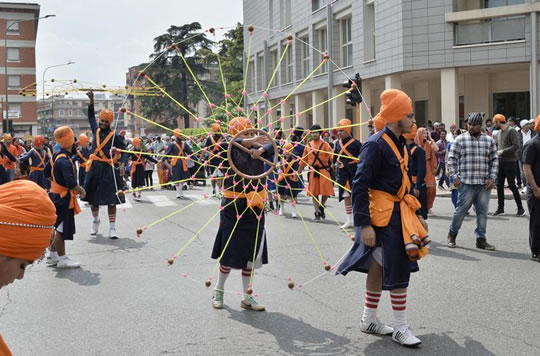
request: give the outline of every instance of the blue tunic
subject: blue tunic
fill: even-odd
[[[226,159],[226,150],[223,149],[224,143],[222,138],[220,134],[215,134],[211,137],[208,137],[204,145],[207,149],[209,156],[209,161],[211,172],[218,168],[220,163]],[[220,139],[221,138],[221,142]]]
[[[61,150],[53,155],[54,165],[54,172],[51,172],[51,166],[50,161],[46,164],[44,173],[47,178],[51,178],[53,173],[55,179],[58,184],[71,190],[77,186],[77,182],[75,172],[75,168],[71,158],[71,152],[64,149]],[[75,233],[75,227],[74,210],[69,208],[71,197],[69,192],[63,198],[58,194],[50,192],[49,196],[56,208],[57,219],[55,225],[56,228],[63,222],[62,239],[65,240],[73,240],[73,236]],[[67,156],[55,159],[62,153]]]
[[[165,155],[179,156],[184,157],[192,154],[192,151],[188,144],[182,141],[178,137],[176,142],[181,149],[183,144],[184,145],[183,149],[183,153],[180,154],[180,150],[174,142],[171,142],[165,153]],[[188,168],[184,168],[181,158],[178,158],[176,165],[172,167],[172,181],[174,182],[181,183],[178,181],[183,181],[190,178],[190,173]]]
[[[427,196],[427,188],[425,182],[426,169],[426,165],[425,152],[423,148],[413,143],[409,147],[411,154],[411,164],[409,170],[412,177],[416,177],[416,183],[413,181],[411,181],[411,188],[414,192],[414,189],[418,189],[420,193],[418,199],[421,204],[420,214],[424,219],[428,219]]]
[[[298,188],[299,182],[299,177],[297,176],[295,181],[291,177],[287,176],[282,180],[277,183],[278,188],[278,192],[281,197],[291,197],[296,198],[298,194],[303,188]],[[286,167],[291,161],[295,161],[294,162],[291,167],[291,170],[287,172],[289,174],[298,171],[299,165],[298,161],[292,156],[288,159],[282,158],[282,162],[286,160],[287,164]],[[280,169],[283,170],[283,163],[280,164]]]
[[[17,160],[9,151],[3,142],[0,142],[0,159],[2,159],[6,158],[13,162]],[[0,184],[4,184],[4,183],[8,182],[6,171],[4,166],[0,164]]]
[[[117,189],[122,190],[125,184],[119,173],[119,169],[116,164],[113,168],[109,163],[97,161],[93,161],[90,171],[86,175],[84,183],[84,188],[87,194],[83,200],[94,206],[109,205],[116,205],[122,203],[117,195]],[[105,144],[102,150],[106,158],[110,159],[110,151],[113,146],[120,149],[126,149],[126,144],[123,137],[115,132],[114,138]],[[97,147],[96,141],[98,126],[96,122],[95,114],[93,105],[89,105],[88,110],[88,115],[89,123],[93,133],[92,146],[92,153],[94,153]],[[106,137],[110,132],[110,130],[100,130],[100,142],[104,142]],[[123,153],[120,160],[121,162],[125,163],[127,159],[127,154]]]
[[[334,155],[334,161],[337,165],[337,178],[336,180],[339,185],[339,201],[342,201],[345,191],[342,187],[352,188],[353,179],[355,175],[357,164],[354,163],[354,158],[359,158],[362,145],[361,142],[351,137],[349,137],[343,140],[337,140],[334,151],[338,155]],[[347,144],[351,140],[355,140],[345,148],[352,156],[351,158],[346,152],[340,153],[343,146]],[[342,157],[347,156],[349,157]]]
[[[38,150],[36,148],[32,148],[31,150],[19,158],[20,162],[26,162],[30,159],[30,167],[39,168],[44,169],[45,165],[49,160],[49,157],[46,150],[42,149]],[[29,173],[28,179],[34,182],[46,190],[50,189],[50,184],[49,180],[45,176],[43,170],[34,170]],[[44,158],[44,161],[42,162],[38,155],[36,151]]]
[[[355,230],[355,241],[347,256],[339,267],[336,273],[345,275],[351,271],[368,272],[372,262],[372,252],[378,247],[382,247],[383,253],[383,290],[390,290],[408,287],[410,272],[418,272],[418,263],[410,261],[405,251],[401,223],[399,203],[395,203],[392,215],[388,226],[383,228],[374,227],[376,235],[376,247],[369,247],[362,243],[361,227],[371,225],[371,219],[369,209],[369,189],[381,190],[396,195],[402,184],[402,175],[399,162],[393,151],[382,137],[384,131],[394,142],[402,155],[407,148],[403,137],[398,138],[386,127],[384,130],[370,137],[364,144],[361,150],[360,159],[353,183],[352,190],[353,211]]]
[[[84,184],[85,179],[86,175],[86,167],[81,166],[85,161],[77,154],[73,156],[73,161],[79,163],[78,174],[78,179],[79,185],[83,186]],[[92,154],[91,148],[79,148],[78,151],[85,159],[89,159],[91,152]]]

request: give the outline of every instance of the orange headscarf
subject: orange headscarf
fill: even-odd
[[[34,146],[42,146],[44,143],[44,137],[39,135],[33,138],[33,142]]]
[[[229,131],[232,135],[236,135],[237,133],[249,128],[253,127],[251,122],[250,119],[243,117],[234,117],[229,123]]]
[[[109,121],[112,125],[112,123],[114,120],[114,113],[109,109],[104,109],[100,111],[99,117],[100,121],[102,119]]]
[[[381,117],[385,124],[397,122],[401,120],[405,117],[413,112],[412,104],[411,100],[407,94],[400,90],[394,89],[388,89],[383,91],[380,97],[381,101],[381,108],[379,114],[375,117]]]
[[[423,147],[424,147],[425,142],[424,135],[426,131],[426,129],[422,127],[417,129],[417,133],[415,138],[415,142],[418,146]]]
[[[0,209],[1,213],[0,220],[0,255],[32,261],[39,258],[50,243],[56,219],[56,209],[45,190],[32,181],[26,180],[17,180],[0,186]]]
[[[345,119],[341,119],[338,123],[338,130],[342,130],[348,133],[349,134],[351,134],[352,130],[352,126],[351,128],[352,123],[350,119],[344,118]]]
[[[417,134],[417,125],[415,124],[413,124],[412,128],[410,133],[408,133],[402,134],[403,137],[408,140],[412,140],[415,141]]]
[[[381,117],[377,115],[373,120],[374,126],[376,131],[378,132],[383,130],[385,125],[384,119]]]
[[[502,124],[506,123],[506,117],[504,115],[500,114],[495,114],[493,118],[493,122],[499,123],[503,123]]]
[[[139,148],[141,144],[141,139],[137,137],[135,137],[134,139],[133,137],[132,143],[135,148]]]
[[[54,135],[55,141],[59,144],[61,148],[68,149],[72,147],[74,143],[74,133],[72,129],[70,127],[66,126],[62,126],[58,128],[54,131]]]
[[[80,134],[78,138],[78,140],[79,144],[84,146],[85,145],[89,142],[89,137],[84,134]]]

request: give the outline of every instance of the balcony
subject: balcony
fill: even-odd
[[[510,17],[504,17],[457,23],[455,25],[455,42],[456,46],[479,44],[497,43],[525,39],[525,16],[514,16]]]

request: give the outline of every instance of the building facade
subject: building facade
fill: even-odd
[[[37,134],[37,105],[35,96],[22,96],[19,92],[22,88],[30,86],[36,82],[36,71],[35,48],[38,25],[38,20],[32,20],[39,17],[40,9],[39,4],[0,2],[0,40],[3,45],[0,51],[0,91],[2,98],[2,108],[1,113],[3,121],[9,120],[10,126],[8,131],[21,134]],[[7,87],[7,106],[6,103],[6,85]],[[7,79],[6,76],[6,66],[7,68]],[[8,127],[2,127],[3,130]]]
[[[362,102],[361,121],[365,121],[379,110],[381,92],[388,88],[402,89],[412,98],[418,125],[425,125],[428,120],[448,123],[460,123],[468,112],[479,111],[491,116],[497,113],[524,118],[534,118],[539,112],[539,67],[538,56],[540,31],[537,14],[540,10],[540,2],[533,0],[283,0],[244,0],[244,25],[254,24],[255,29],[251,35],[245,25],[244,38],[246,53],[248,104],[256,102],[264,92],[281,58],[281,63],[267,92],[258,103],[259,116],[267,121],[280,116],[285,117],[284,126],[320,124],[325,127],[332,127],[343,117],[355,120],[352,107],[346,105],[345,95],[332,99],[344,90],[343,82],[359,73],[362,79]],[[322,61],[323,53],[330,55],[330,61],[322,66],[289,97],[287,97]],[[288,33],[294,37],[286,51]],[[246,52],[251,39],[251,53]],[[268,108],[275,108],[269,115]]]
[[[79,97],[67,95],[51,95],[44,101],[40,101],[38,113],[42,127],[40,129],[42,133],[51,136],[57,127],[66,125],[71,127],[76,134],[91,132],[88,120],[88,109],[89,99],[85,97]],[[96,117],[102,109],[111,109],[115,114],[116,126],[118,130],[127,128],[125,121],[125,114],[119,111],[124,101],[124,97],[101,93],[94,93]]]

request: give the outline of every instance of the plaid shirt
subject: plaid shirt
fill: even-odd
[[[498,170],[498,163],[497,150],[495,142],[492,138],[484,134],[476,137],[466,133],[459,136],[455,141],[452,146],[448,156],[448,167],[450,175],[453,179],[459,179],[465,184],[486,184],[487,180],[495,181]]]

